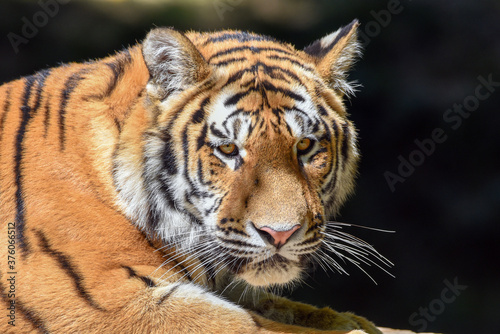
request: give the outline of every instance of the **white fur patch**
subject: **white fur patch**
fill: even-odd
[[[321,38],[320,42],[321,48],[325,49],[329,48],[335,39],[338,35],[341,30],[342,29],[338,29],[338,30],[328,35]]]
[[[165,287],[157,287],[152,295],[157,298],[161,298],[166,295],[171,293],[170,299],[179,299],[183,300],[187,303],[202,302],[209,304],[208,306],[219,308],[223,308],[230,311],[243,314],[248,314],[245,310],[237,305],[223,299],[223,297],[217,296],[203,288],[193,283],[179,283],[175,284],[172,284]]]
[[[219,146],[233,143],[237,145],[240,157],[244,158],[247,153],[245,149],[245,146],[248,135],[249,128],[251,124],[251,116],[241,112],[239,113],[233,114],[236,110],[235,106],[225,107],[224,102],[234,94],[230,91],[225,92],[220,94],[208,110],[209,115],[207,123],[209,127],[213,127],[225,135],[227,139],[223,139],[216,136],[209,130],[207,137],[212,146],[216,147]],[[214,154],[223,161],[232,169],[236,169],[236,160],[233,158],[227,157],[216,150],[215,149]],[[235,133],[235,126],[237,129],[237,133]]]

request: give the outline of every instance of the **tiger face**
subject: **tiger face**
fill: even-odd
[[[122,209],[140,228],[172,245],[180,252],[197,258],[214,273],[227,272],[254,286],[282,285],[298,280],[308,263],[325,243],[326,220],[336,212],[352,189],[358,158],[355,129],[347,117],[342,98],[353,89],[346,80],[346,72],[359,52],[356,37],[357,21],[317,41],[302,51],[264,36],[234,31],[224,31],[213,34],[190,33],[185,35],[169,29],[154,29],[143,42],[143,56],[150,75],[144,108],[149,116],[144,132],[123,133],[115,158],[114,176]],[[134,135],[141,149],[134,151],[128,143]]]

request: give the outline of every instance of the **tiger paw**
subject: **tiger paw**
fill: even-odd
[[[373,323],[364,318],[348,312],[343,313],[337,312],[327,307],[321,309],[310,305],[291,301],[287,299],[274,297],[261,300],[255,309],[258,313],[267,318],[279,322],[324,330],[331,330],[346,331],[353,330],[352,333],[363,333],[360,331],[354,331],[360,329],[369,334],[382,334]]]
[[[382,334],[380,330],[376,328],[374,324],[363,317],[358,316],[349,312],[339,313],[327,307],[318,309],[306,315],[305,326],[323,329],[346,330],[357,329],[361,329],[369,334]]]

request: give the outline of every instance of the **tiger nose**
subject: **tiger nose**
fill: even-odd
[[[265,237],[277,248],[279,248],[284,245],[287,241],[293,234],[293,233],[299,229],[301,225],[299,224],[298,224],[294,226],[287,230],[278,231],[266,226],[262,227],[263,228],[258,228],[259,233]]]

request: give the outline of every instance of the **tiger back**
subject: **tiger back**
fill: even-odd
[[[368,321],[355,315],[293,302],[266,292],[266,288],[291,285],[302,280],[309,265],[314,262],[337,268],[332,255],[340,245],[328,229],[328,221],[352,191],[358,157],[355,128],[347,117],[342,97],[353,92],[346,73],[359,53],[356,21],[300,50],[269,37],[238,31],[184,34],[168,28],[153,29],[142,43],[101,60],[63,65],[0,86],[0,220],[1,224],[0,289],[7,316],[0,324],[2,333],[226,333],[313,333],[323,329],[338,334],[361,328],[372,334],[380,332]],[[367,244],[356,245],[375,256],[379,254]]]

